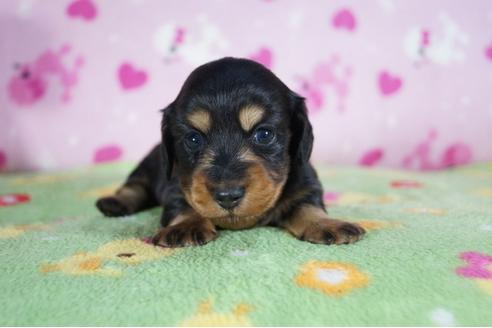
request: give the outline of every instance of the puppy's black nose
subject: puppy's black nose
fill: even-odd
[[[223,208],[229,210],[237,206],[243,197],[245,193],[245,187],[235,187],[233,188],[223,189],[219,189],[214,192],[214,197],[218,204]]]

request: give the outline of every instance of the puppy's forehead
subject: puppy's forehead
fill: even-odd
[[[212,108],[208,106],[201,106],[189,111],[185,115],[185,119],[187,124],[207,135],[212,129],[222,128],[231,129],[237,129],[238,127],[245,132],[249,132],[258,124],[267,118],[272,116],[271,110],[267,110],[266,106],[255,104],[247,104],[245,105],[241,105],[235,108],[233,107],[223,106],[215,108]]]
[[[233,85],[228,88],[211,88],[200,92],[196,91],[183,94],[179,104],[180,112],[184,114],[184,118],[187,124],[200,131],[207,134],[218,129],[223,130],[236,130],[248,132],[252,130],[255,126],[263,121],[278,121],[285,116],[288,106],[285,93],[280,96],[273,88],[263,85],[249,84],[244,86],[237,86]]]

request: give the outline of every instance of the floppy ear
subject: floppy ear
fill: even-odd
[[[290,126],[291,132],[292,133],[290,145],[290,150],[291,160],[295,161],[299,164],[306,164],[309,160],[312,150],[314,138],[311,125],[308,119],[307,110],[304,98],[292,92],[292,110]]]
[[[175,160],[174,141],[170,126],[170,119],[172,115],[173,109],[173,104],[169,105],[169,106],[162,110],[163,114],[161,125],[161,133],[162,137],[161,144],[161,154],[162,162],[164,166],[164,171],[168,180],[171,178],[172,173]]]

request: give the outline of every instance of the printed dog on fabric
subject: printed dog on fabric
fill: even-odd
[[[323,191],[315,171],[309,162],[313,141],[312,127],[308,120],[304,99],[295,94],[270,71],[258,63],[246,59],[224,58],[201,66],[191,73],[176,99],[163,111],[162,130],[162,142],[148,154],[114,195],[98,199],[96,206],[107,216],[120,216],[132,214],[157,205],[163,206],[162,228],[153,238],[154,244],[166,247],[175,247],[204,244],[217,238],[217,228],[242,229],[265,225],[276,226],[287,230],[298,239],[319,244],[338,244],[356,242],[366,231],[356,224],[328,218],[322,198]]]

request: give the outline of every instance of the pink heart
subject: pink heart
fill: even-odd
[[[96,150],[94,154],[93,161],[95,163],[101,163],[113,161],[117,160],[122,156],[123,152],[121,148],[117,145],[108,145],[100,147]]]
[[[492,279],[492,271],[488,268],[492,263],[492,256],[485,254],[471,251],[469,252],[464,252],[460,254],[460,258],[467,262],[467,266],[458,267],[456,270],[456,273],[467,278]]]
[[[471,148],[469,146],[462,143],[455,143],[446,148],[446,149],[442,156],[441,163],[443,167],[451,167],[459,165],[465,165],[471,162],[473,157]]]
[[[94,19],[97,14],[97,9],[91,0],[76,0],[71,3],[67,8],[66,12],[68,16],[75,18],[80,17],[85,20],[89,21]]]
[[[335,14],[332,19],[332,24],[335,28],[340,29],[345,29],[349,31],[351,31],[355,30],[356,26],[356,20],[352,12],[348,9],[342,9],[335,13]]]
[[[118,75],[121,87],[126,90],[133,89],[140,87],[146,83],[147,79],[147,73],[142,70],[136,70],[131,64],[127,63],[122,63],[118,70]]]
[[[376,164],[384,157],[384,150],[380,148],[376,148],[368,151],[361,157],[359,161],[359,165],[364,166],[372,166]]]
[[[492,44],[486,48],[484,52],[485,52],[485,56],[490,60],[492,61]]]
[[[259,51],[249,56],[249,59],[253,60],[263,65],[269,69],[273,68],[272,67],[272,64],[273,58],[271,50],[268,48],[261,48]]]
[[[325,203],[332,203],[336,202],[341,195],[341,193],[340,192],[336,192],[326,191],[323,196],[323,199]]]
[[[391,75],[391,74],[385,71],[382,71],[379,75],[378,81],[379,83],[379,87],[382,94],[386,96],[390,95],[396,92],[400,89],[402,85],[402,81],[399,77]]]

